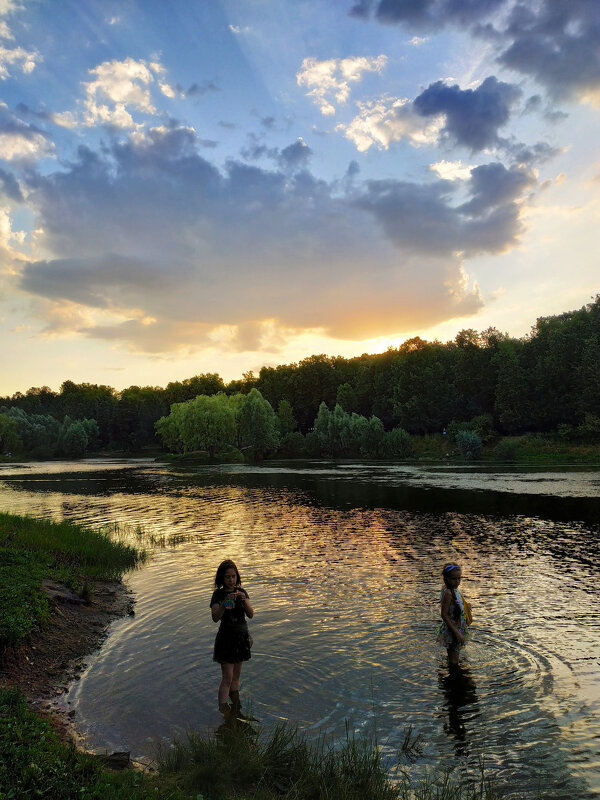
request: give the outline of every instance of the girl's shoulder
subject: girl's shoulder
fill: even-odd
[[[211,606],[216,603],[220,602],[225,595],[225,591],[223,587],[214,590],[212,595],[210,604]]]

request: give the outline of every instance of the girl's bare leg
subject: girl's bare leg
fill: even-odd
[[[230,691],[239,691],[240,678],[242,669],[243,662],[238,662],[233,665],[233,670],[232,679],[230,685]]]
[[[453,666],[458,664],[459,662],[459,652],[456,650],[452,649],[448,649],[448,658],[449,664]]]
[[[222,676],[218,692],[218,697],[219,709],[222,710],[226,706],[234,675],[234,668],[236,665],[229,663],[221,663]],[[238,676],[238,685],[239,683],[239,674]]]

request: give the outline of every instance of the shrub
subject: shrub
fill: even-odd
[[[305,437],[301,433],[296,431],[297,432],[288,432],[282,437],[279,449],[279,455],[289,458],[298,458],[304,456],[306,453]]]
[[[503,439],[498,445],[495,450],[495,458],[500,461],[513,462],[517,460],[518,446],[516,441],[509,439]]]
[[[482,450],[482,441],[478,434],[471,431],[459,431],[455,437],[456,444],[464,460],[469,461],[478,460],[481,458]]]
[[[401,427],[397,427],[385,434],[383,446],[383,450],[385,455],[390,458],[407,458],[411,456],[413,452],[412,440],[410,434]]]

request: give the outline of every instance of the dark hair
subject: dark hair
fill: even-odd
[[[236,586],[240,586],[241,582],[241,576],[235,563],[231,560],[227,559],[220,564],[217,570],[215,578],[215,588],[221,588],[224,584],[224,576],[226,571],[231,568],[235,570],[237,578],[236,582]]]
[[[451,573],[456,570],[460,570],[462,568],[454,562],[449,562],[444,565],[441,573],[444,583],[447,588],[451,589],[454,597],[454,590],[448,584],[448,579]]]

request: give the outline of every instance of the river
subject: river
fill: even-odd
[[[450,770],[457,780],[474,781],[482,760],[501,792],[534,797],[538,788],[551,787],[553,799],[600,797],[600,470],[393,465],[381,463],[271,462],[263,466],[182,467],[141,460],[86,460],[0,465],[0,510],[101,526],[117,524],[134,541],[154,541],[149,563],[125,577],[136,598],[136,615],[115,621],[104,644],[69,693],[78,729],[91,750],[131,750],[133,756],[151,756],[156,745],[190,729],[213,730],[220,723],[215,701],[220,669],[211,659],[216,627],[210,619],[209,604],[216,566],[226,556],[236,560],[257,615],[250,623],[254,642],[252,659],[243,666],[242,699],[266,728],[286,719],[313,737],[325,733],[338,740],[349,730],[376,736],[383,755],[392,764],[410,725],[423,739],[423,752],[410,771],[417,778],[437,768]],[[457,675],[449,675],[445,652],[436,644],[441,566],[450,559],[463,568],[463,590],[473,606],[474,626]]]

